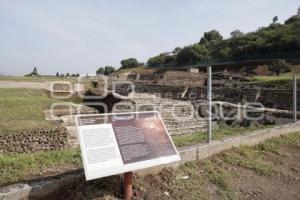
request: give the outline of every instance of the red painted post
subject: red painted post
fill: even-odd
[[[132,174],[133,176],[132,172],[128,172],[124,173],[124,200],[131,200],[132,196]]]

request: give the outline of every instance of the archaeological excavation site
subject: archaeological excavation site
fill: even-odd
[[[208,103],[206,99],[207,91],[207,74],[203,71],[189,69],[180,71],[170,70],[146,70],[142,72],[131,72],[108,77],[104,76],[89,78],[88,84],[77,83],[73,84],[65,81],[48,82],[38,85],[46,98],[68,99],[55,102],[48,108],[39,113],[45,120],[51,124],[51,128],[6,131],[10,133],[0,135],[1,148],[1,153],[25,153],[43,150],[57,150],[72,147],[76,148],[79,144],[75,120],[75,115],[80,114],[111,113],[147,111],[159,111],[168,131],[171,136],[186,136],[197,133],[201,133],[205,136],[207,128],[207,109]],[[213,74],[212,86],[213,100],[213,116],[212,125],[215,130],[221,127],[246,128],[257,128],[287,124],[293,122],[293,85],[292,80],[266,83],[262,82],[254,82],[244,76],[229,72],[223,69]],[[249,120],[246,116],[262,115],[258,120]],[[29,87],[25,83],[19,82],[15,87]],[[3,82],[5,87],[10,87],[8,82]]]
[[[0,200],[226,200],[282,200],[300,200],[300,13],[299,0],[279,1],[256,0],[250,1],[157,1],[37,1],[0,1]]]
[[[10,114],[8,109],[5,123],[1,123],[0,151],[3,156],[1,184],[4,188],[1,192],[2,199],[9,199],[21,194],[31,198],[42,199],[59,193],[73,181],[81,182],[83,177],[81,164],[79,132],[75,118],[79,115],[90,115],[110,113],[130,113],[158,111],[165,126],[180,154],[182,163],[202,159],[219,152],[242,144],[253,145],[277,135],[298,132],[300,127],[294,120],[299,116],[293,112],[295,106],[300,107],[299,101],[292,101],[295,95],[293,79],[289,79],[269,81],[256,81],[253,76],[262,76],[269,72],[260,65],[247,71],[239,67],[230,69],[223,66],[213,68],[210,82],[206,67],[194,67],[175,69],[156,69],[152,68],[127,71],[120,71],[109,76],[102,75],[65,80],[41,79],[37,82],[8,80],[1,81],[1,91],[6,93],[6,98],[15,98],[15,102],[24,102],[18,109],[23,109],[17,116]],[[211,121],[208,120],[208,84],[211,84]],[[136,173],[138,174],[154,174],[162,169],[150,168]],[[8,162],[13,162],[13,155],[17,155],[15,167],[7,168]],[[208,141],[208,126],[211,126],[212,138]],[[34,113],[29,122],[27,116],[30,111]],[[212,142],[212,146],[204,147],[208,142]],[[298,89],[296,95],[298,100],[300,95]],[[12,121],[15,116],[19,121]],[[28,128],[27,123],[33,124]],[[17,174],[11,177],[11,173]]]

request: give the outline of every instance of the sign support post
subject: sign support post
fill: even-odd
[[[297,121],[297,78],[295,74],[293,77],[293,118],[295,124]]]
[[[132,176],[133,176],[132,172],[128,172],[124,173],[124,200],[131,200],[132,196]]]

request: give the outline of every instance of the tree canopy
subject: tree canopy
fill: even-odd
[[[121,68],[123,69],[130,68],[134,68],[139,66],[139,63],[136,58],[127,58],[129,59],[125,59],[121,61]]]
[[[96,72],[97,75],[104,74],[104,68],[103,67],[99,67]]]
[[[100,74],[104,75],[108,75],[112,74],[115,70],[115,68],[111,66],[106,66],[104,67],[99,67],[97,71],[96,72],[97,75],[102,75]]]
[[[274,16],[276,17],[273,17],[273,23],[276,23],[278,20],[278,16]]]
[[[115,70],[115,68],[111,66],[105,66],[104,71],[104,75],[108,75],[112,74]]]
[[[34,67],[32,72],[28,74],[24,75],[27,76],[38,76],[39,75],[37,71],[37,67]]]
[[[245,35],[245,34],[238,29],[234,31],[233,31],[230,33],[231,37],[236,38],[237,37],[241,37]]]
[[[211,46],[220,41],[224,38],[223,37],[219,32],[215,30],[212,30],[208,32],[205,32],[203,37],[200,40],[200,44],[205,45],[207,47]]]
[[[38,75],[37,68],[38,67],[34,67],[32,74],[33,75]]]
[[[194,45],[186,47],[183,48],[178,54],[177,58],[177,62],[180,64],[191,64],[203,61],[208,61],[209,59],[209,52],[205,45],[199,44],[194,44]]]

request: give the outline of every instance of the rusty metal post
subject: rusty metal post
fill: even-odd
[[[128,172],[124,173],[124,200],[131,200],[132,196],[132,176],[133,176],[132,172]]]
[[[293,118],[295,124],[297,121],[297,78],[295,74],[293,77]]]

